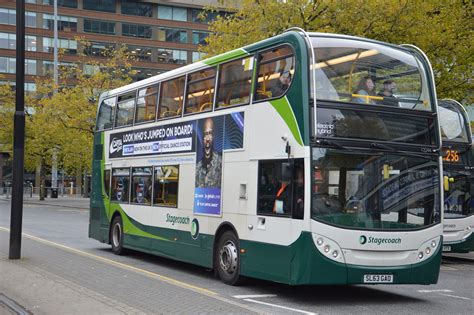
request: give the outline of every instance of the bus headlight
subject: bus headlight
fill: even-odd
[[[437,244],[435,240],[434,239],[431,243],[431,247],[434,248],[435,248]]]
[[[419,252],[418,254],[418,258],[421,259],[422,259],[424,255],[423,256],[423,252]]]
[[[436,238],[429,240],[425,242],[419,247],[417,256],[419,260],[425,260],[432,256],[433,253],[437,252],[437,250],[440,244],[440,236],[436,237]]]
[[[312,233],[312,237],[316,248],[321,254],[327,258],[341,263],[345,263],[344,253],[340,247],[337,242],[325,236],[320,235]]]
[[[432,248],[428,247],[425,249],[425,252],[428,256],[431,252],[431,249]]]

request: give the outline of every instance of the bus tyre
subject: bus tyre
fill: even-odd
[[[125,250],[123,247],[123,225],[121,217],[119,215],[115,217],[114,218],[112,222],[110,234],[110,241],[112,248],[113,253],[117,255],[121,255],[125,254]]]
[[[226,284],[232,285],[236,285],[241,281],[240,272],[240,255],[239,242],[234,232],[230,231],[226,231],[219,239],[218,244],[216,248],[215,259],[216,259],[215,264],[218,274],[221,280]]]

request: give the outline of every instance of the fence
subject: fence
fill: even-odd
[[[81,187],[72,187],[74,188],[66,187],[59,187],[57,188],[58,193],[58,197],[82,197],[82,192]],[[40,187],[24,186],[23,189],[23,193],[24,199],[35,198],[39,198],[40,191]],[[0,187],[0,195],[10,200],[12,191],[12,187]],[[46,187],[44,197],[47,198],[51,198],[53,188],[49,187]]]

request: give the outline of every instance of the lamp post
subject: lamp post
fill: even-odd
[[[13,177],[12,192],[11,211],[10,234],[9,259],[19,259],[21,256],[21,242],[22,226],[23,204],[23,187],[24,165],[25,120],[24,103],[25,59],[25,7],[24,0],[17,0],[16,3],[16,92],[16,105],[14,117],[14,136],[13,159]]]

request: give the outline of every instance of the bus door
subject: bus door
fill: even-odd
[[[266,160],[259,162],[258,183],[258,198],[256,214],[248,216],[248,237],[251,242],[247,251],[246,261],[243,267],[243,272],[278,281],[288,281],[291,271],[291,245],[295,240],[293,229],[293,221],[297,221],[300,227],[304,211],[303,201],[304,193],[304,182],[303,159]]]

